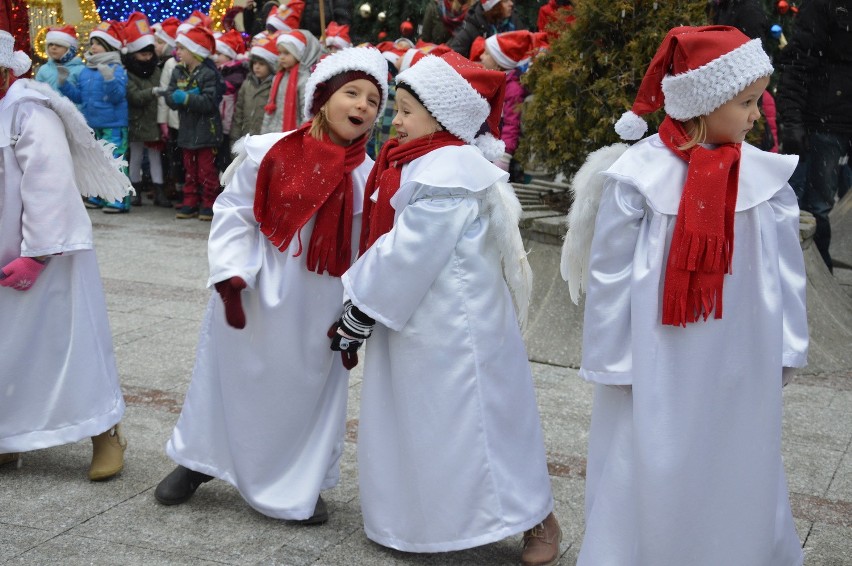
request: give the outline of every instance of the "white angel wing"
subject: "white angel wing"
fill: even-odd
[[[527,259],[527,253],[524,247],[519,228],[519,224],[522,208],[512,186],[505,182],[499,181],[487,190],[486,201],[490,224],[496,234],[503,264],[503,273],[513,298],[519,323],[523,330],[526,324],[532,290],[532,271]]]
[[[562,249],[560,267],[561,275],[568,283],[571,300],[578,305],[580,296],[588,285],[588,272],[591,245],[594,232],[595,222],[605,179],[600,173],[606,170],[629,148],[628,144],[617,143],[599,149],[591,153],[573,178],[570,188],[573,196],[573,203],[566,219],[568,229]]]
[[[222,175],[220,182],[223,187],[228,185],[231,181],[236,171],[245,160],[247,157],[247,151],[245,147],[245,144],[249,136],[247,134],[236,141],[232,149],[233,160],[226,169]]]
[[[46,96],[49,107],[60,117],[64,125],[74,165],[74,176],[79,191],[84,197],[98,196],[110,202],[124,198],[127,194],[134,193],[129,179],[124,170],[128,164],[123,158],[115,157],[113,153],[115,145],[104,140],[98,140],[75,105],[67,98],[57,93],[48,85],[32,81],[27,81],[26,87]]]

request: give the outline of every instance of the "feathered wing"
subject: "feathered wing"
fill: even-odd
[[[47,97],[48,106],[60,117],[64,125],[74,166],[74,176],[79,191],[84,197],[98,196],[110,202],[123,199],[127,194],[134,193],[129,179],[123,169],[128,165],[125,159],[114,156],[115,145],[105,140],[98,140],[75,105],[67,98],[57,93],[48,85],[29,80],[26,87],[32,89]]]
[[[527,259],[527,253],[524,247],[519,228],[519,224],[522,208],[512,186],[506,182],[498,181],[487,191],[486,204],[488,208],[490,225],[496,235],[502,259],[503,274],[513,298],[519,323],[523,330],[526,324],[532,290],[532,271]]]
[[[245,144],[249,136],[247,134],[236,141],[232,149],[233,160],[226,169],[222,175],[220,183],[223,187],[228,185],[231,181],[236,171],[245,160],[247,157],[247,151]]]
[[[608,169],[628,148],[627,144],[617,143],[599,149],[589,155],[582,167],[576,173],[571,183],[570,188],[573,198],[573,203],[566,219],[568,228],[561,254],[560,271],[564,280],[568,282],[570,296],[573,303],[578,305],[580,296],[585,290],[588,284],[588,273],[591,247],[597,213],[606,178],[600,173]]]

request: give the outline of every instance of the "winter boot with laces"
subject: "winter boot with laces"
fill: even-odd
[[[92,460],[88,475],[89,479],[93,481],[100,481],[108,479],[119,473],[123,468],[123,457],[127,445],[127,441],[122,432],[121,425],[117,424],[106,432],[92,438],[93,450]]]
[[[543,521],[529,530],[524,532],[523,539],[523,550],[521,558],[521,566],[554,566],[559,560],[560,545],[562,538],[562,533],[555,515],[551,512]]]

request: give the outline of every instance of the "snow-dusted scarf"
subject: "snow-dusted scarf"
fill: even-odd
[[[660,139],[673,153],[688,163],[687,176],[679,206],[667,264],[664,284],[662,324],[680,326],[697,321],[700,315],[705,321],[714,310],[716,318],[722,318],[724,274],[730,273],[734,244],[734,216],[738,190],[741,144],[723,144],[712,150],[697,145],[685,150],[678,149],[690,141],[681,123],[667,116],[659,128]]]
[[[311,120],[274,144],[262,159],[257,177],[254,213],[263,234],[281,251],[286,250],[292,239],[312,217],[316,215],[307,255],[307,269],[322,275],[324,271],[338,278],[351,266],[351,237],[354,199],[352,173],[366,158],[365,148],[368,136],[364,135],[347,147],[335,145],[325,133],[321,142],[310,135]],[[297,256],[302,252],[301,241]]]
[[[365,189],[362,222],[359,249],[362,254],[380,237],[392,229],[395,212],[389,201],[400,187],[402,166],[439,148],[451,145],[458,146],[465,145],[464,141],[446,131],[441,131],[430,135],[421,137],[400,145],[397,137],[385,143],[368,178]],[[377,189],[379,193],[375,205],[371,198]]]

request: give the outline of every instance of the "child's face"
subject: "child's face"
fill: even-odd
[[[175,52],[179,61],[184,63],[189,66],[193,66],[193,62],[197,61],[190,50],[181,44],[176,45]]]
[[[252,72],[258,79],[262,80],[268,77],[271,73],[271,69],[268,64],[260,61],[252,61]]]
[[[330,44],[326,46],[327,53],[332,54],[337,52],[341,49],[335,44]]]
[[[358,79],[345,84],[332,95],[323,107],[329,130],[329,136],[336,145],[347,145],[367,132],[374,124],[381,101],[381,95],[373,82],[365,79]]]
[[[397,89],[396,96],[397,113],[392,122],[396,129],[400,145],[421,137],[432,134],[440,130],[440,125],[424,106],[417,101],[413,95],[404,89]]]
[[[160,37],[155,36],[155,52],[158,57],[162,57],[166,53],[169,48],[169,44],[159,38]]]
[[[486,47],[481,57],[480,62],[484,68],[490,70],[503,70],[496,62],[492,55],[490,53]]]
[[[711,144],[738,143],[743,141],[761,115],[758,105],[760,99],[769,82],[769,77],[763,77],[754,82],[732,99],[705,117],[707,131],[706,142]]]
[[[502,0],[497,8],[496,6],[495,9],[499,8],[501,11],[502,20],[511,17],[513,10],[514,3],[513,0]]]
[[[91,40],[89,47],[89,52],[93,54],[105,53],[106,49],[97,41]]]
[[[47,45],[47,53],[50,58],[55,61],[59,60],[69,51],[68,47],[52,43]]]
[[[279,55],[278,58],[278,64],[279,70],[284,70],[289,69],[293,67],[298,64],[298,61],[294,55],[283,45],[278,45],[277,47]]]
[[[213,57],[215,64],[219,66],[223,65],[233,60],[228,56],[219,52],[216,52]]]
[[[145,62],[149,61],[154,58],[154,53],[147,51],[139,51],[132,54],[134,59],[141,62]]]

